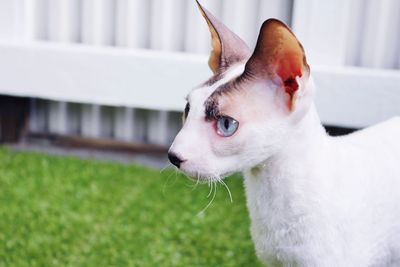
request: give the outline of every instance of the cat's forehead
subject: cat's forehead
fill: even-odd
[[[244,64],[238,64],[238,65],[231,67],[229,70],[222,74],[217,74],[210,78],[207,82],[202,85],[198,87],[193,89],[187,97],[192,107],[197,106],[204,106],[210,99],[215,92],[220,89],[229,87],[233,80],[242,74],[244,70]]]

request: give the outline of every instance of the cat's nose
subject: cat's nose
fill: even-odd
[[[180,168],[180,164],[184,161],[183,160],[179,158],[176,154],[172,152],[168,152],[168,158],[171,163],[177,167]]]

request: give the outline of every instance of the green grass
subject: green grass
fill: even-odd
[[[205,185],[200,185],[193,189],[194,183],[171,170],[161,172],[137,166],[77,159],[69,157],[55,157],[32,153],[21,153],[0,149],[0,267],[49,266],[164,266],[259,266],[249,234],[249,221],[241,179],[231,177],[226,181],[233,194],[233,203],[230,203],[227,191],[220,185],[214,203],[201,215],[197,215],[209,202],[207,195],[210,189]]]

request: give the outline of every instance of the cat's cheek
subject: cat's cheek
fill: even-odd
[[[228,137],[224,137],[218,136],[214,137],[211,141],[211,148],[214,155],[218,158],[225,157],[229,157],[241,154],[244,148],[245,144],[245,140],[239,133],[235,133],[235,135]]]

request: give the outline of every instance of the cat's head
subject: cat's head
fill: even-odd
[[[209,65],[214,74],[211,78],[198,88],[194,88],[187,96],[187,105],[184,112],[185,121],[183,127],[176,137],[169,151],[170,161],[188,175],[197,179],[215,179],[229,174],[256,166],[281,149],[297,123],[307,112],[313,100],[313,91],[309,81],[310,70],[302,47],[293,33],[285,24],[275,19],[264,21],[253,54],[241,39],[220,22],[208,11],[199,5],[200,10],[210,29],[213,49],[209,59]]]

